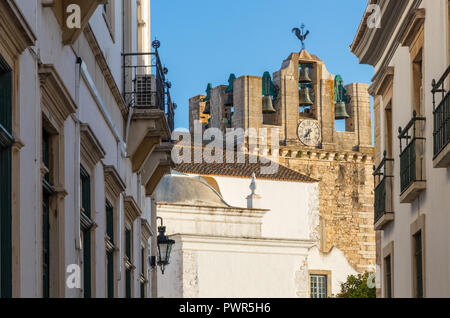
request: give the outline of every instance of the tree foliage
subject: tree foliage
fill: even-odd
[[[376,287],[370,288],[367,283],[373,280],[373,273],[366,272],[363,274],[358,274],[357,276],[351,275],[348,277],[346,282],[341,283],[341,292],[337,296],[337,298],[376,298]]]

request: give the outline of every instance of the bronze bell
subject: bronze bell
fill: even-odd
[[[347,112],[345,103],[341,101],[340,101],[336,103],[335,114],[335,119],[337,120],[341,120],[350,118],[350,117]]]
[[[211,113],[210,101],[208,100],[206,103],[205,108],[203,114],[206,115],[210,115]]]
[[[311,99],[310,96],[309,88],[305,87],[300,90],[300,106],[311,106],[314,104]]]
[[[304,65],[301,69],[300,71],[299,82],[300,83],[312,83],[312,80],[309,75],[309,71],[307,67],[307,66]]]
[[[262,110],[263,114],[271,114],[276,113],[276,111],[273,106],[272,98],[268,95],[263,97],[262,105]]]
[[[233,92],[229,92],[231,93],[227,93],[227,96],[224,106],[228,107],[232,107],[234,105],[233,96]]]

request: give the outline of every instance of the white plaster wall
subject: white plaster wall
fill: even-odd
[[[76,52],[80,43],[84,43],[83,35],[73,47],[62,45],[61,29],[51,9],[41,7],[41,1],[17,0],[15,1],[37,38],[36,46],[25,50],[19,58],[19,89],[17,117],[19,128],[14,137],[25,144],[20,151],[20,192],[16,200],[21,208],[17,218],[20,231],[15,233],[14,249],[15,259],[19,265],[18,275],[13,283],[19,285],[17,296],[24,297],[41,297],[42,289],[42,215],[42,182],[40,173],[41,149],[41,104],[40,87],[37,63],[53,64],[64,84],[74,100],[76,89]],[[132,195],[138,203],[142,202],[143,216],[149,219],[151,215],[150,206],[138,197],[138,193],[146,194],[142,186],[139,192],[136,174],[132,173],[130,160],[121,156],[120,145],[117,140],[89,89],[86,82],[82,79],[80,88],[79,119],[89,125],[106,152],[105,159],[96,166],[91,176],[95,185],[93,191],[93,218],[98,226],[95,232],[95,245],[93,279],[93,296],[104,297],[106,293],[106,285],[105,234],[106,230],[103,164],[115,166],[121,176],[127,182],[127,195]],[[65,184],[62,185],[68,193],[64,200],[64,213],[60,211],[58,217],[64,219],[64,230],[65,236],[63,262],[65,267],[74,264],[80,264],[80,252],[76,248],[76,234],[75,229],[78,223],[76,218],[75,207],[79,198],[75,196],[75,187],[79,187],[79,176],[75,176],[75,121],[70,115],[64,124],[64,172]],[[116,1],[115,9],[116,21],[116,36],[113,42],[105,25],[100,6],[90,22],[99,43],[107,56],[108,62],[118,86],[121,87],[122,9],[122,1]],[[116,244],[122,248],[115,259],[118,273],[119,297],[123,297],[125,290],[123,258],[124,241],[123,236],[124,217],[123,199],[118,200],[117,211],[121,229]],[[136,297],[140,296],[138,277],[140,272],[140,252],[141,236],[140,221],[136,221],[134,225],[133,241],[135,254],[134,261],[136,268],[134,283],[134,293]],[[81,290],[65,288],[65,297],[81,297]],[[123,123],[116,123],[120,138],[123,134]],[[136,21],[136,2],[133,1],[133,21]],[[88,69],[92,76],[102,76],[94,69]],[[136,30],[133,34],[133,44],[136,48]],[[97,91],[109,89],[106,87],[96,87]],[[108,107],[115,107],[110,105],[110,100],[104,100]],[[92,53],[87,49],[82,52],[87,55]]]
[[[170,263],[166,269],[164,275],[161,272],[160,268],[156,268],[155,271],[157,271],[157,298],[183,298],[183,273],[182,250],[180,244],[176,244],[173,248],[170,259]]]
[[[262,236],[270,238],[283,238],[306,239],[311,238],[311,232],[315,230],[316,217],[318,214],[318,196],[319,192],[317,183],[307,183],[280,181],[261,179],[256,180],[257,187],[256,193],[261,196],[260,203],[261,208],[271,210],[263,217],[262,232]],[[224,199],[228,204],[238,207],[247,207],[247,202],[246,198],[251,192],[249,187],[252,179],[230,177],[214,176],[219,186]]]
[[[309,270],[322,270],[331,271],[332,294],[337,294],[340,290],[340,283],[346,280],[348,276],[356,273],[340,250],[334,248],[330,253],[322,254],[318,249],[319,235],[316,231],[318,224],[318,193],[317,184],[306,184],[265,180],[257,180],[257,193],[263,196],[259,207],[265,209],[272,207],[262,218],[262,229],[266,224],[266,233],[273,234],[251,235],[244,234],[248,226],[245,215],[221,218],[222,208],[184,206],[180,205],[158,205],[157,215],[164,218],[168,233],[176,241],[170,264],[165,275],[158,274],[158,297],[183,297],[187,298],[206,297],[309,297],[309,287],[308,282]],[[226,202],[241,207],[247,204],[241,197],[251,181],[250,179],[223,177],[215,177]],[[290,235],[296,240],[308,240],[309,247],[304,249],[304,254],[287,250],[289,244],[282,235]],[[261,249],[262,241],[271,239],[280,243],[276,246],[266,246]],[[289,204],[296,209],[283,209]],[[226,240],[222,245],[216,242]],[[283,231],[286,226],[290,232]],[[268,218],[267,214],[272,214],[272,218]],[[207,223],[213,219],[213,224]]]
[[[308,257],[308,270],[312,271],[317,270],[331,271],[332,289],[332,295],[336,295],[341,292],[341,283],[345,282],[349,275],[358,275],[357,271],[350,265],[342,251],[334,247],[329,253],[325,254],[321,253],[317,247],[313,247],[309,252]]]
[[[164,276],[158,271],[158,297],[169,298],[181,297],[188,298],[297,298],[307,287],[307,281],[298,281],[297,272],[301,270],[307,271],[301,267],[306,257],[307,249],[302,243],[280,242],[272,245],[265,240],[248,239],[222,242],[212,237],[199,237],[194,239],[178,235],[173,238],[179,243],[175,247],[171,263],[167,268]]]

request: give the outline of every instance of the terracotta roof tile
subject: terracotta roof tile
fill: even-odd
[[[174,170],[183,173],[190,174],[207,175],[226,176],[247,178],[251,178],[253,173],[255,173],[258,179],[263,179],[283,181],[289,181],[311,183],[319,182],[318,181],[291,169],[279,164],[277,169],[271,174],[265,174],[261,173],[261,168],[268,167],[273,163],[269,159],[247,154],[245,156],[245,163],[226,163],[226,151],[224,151],[223,158],[223,163],[194,163],[193,159],[191,163],[186,163],[176,164]],[[234,152],[234,157],[236,162],[236,153]],[[194,152],[192,151],[192,157]]]

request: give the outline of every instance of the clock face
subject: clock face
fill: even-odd
[[[305,145],[308,146],[316,146],[319,144],[321,137],[321,131],[318,122],[313,120],[301,120],[298,126],[298,130],[297,131],[299,140]]]

